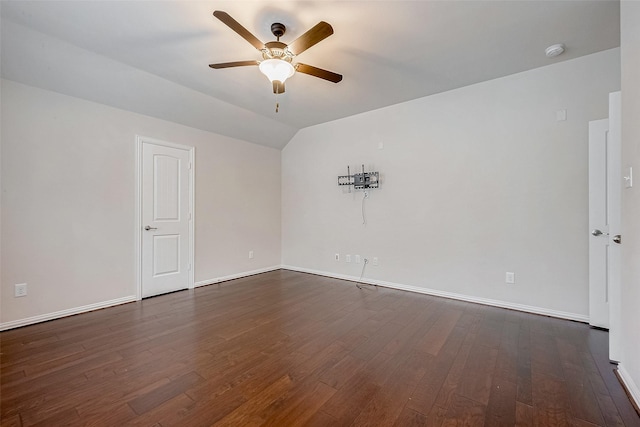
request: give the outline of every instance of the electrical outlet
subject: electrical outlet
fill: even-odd
[[[253,259],[254,257],[254,251],[252,250],[250,251],[249,252],[249,259]]]
[[[350,254],[347,254],[345,257],[345,261],[346,263],[350,263],[351,262],[351,258]]]
[[[379,265],[379,261],[377,257],[373,257],[372,262],[373,266],[377,266]]]
[[[515,284],[515,273],[513,272],[506,272],[505,279],[506,283],[511,284]]]
[[[338,262],[340,261],[340,255],[339,253],[335,253],[335,261],[339,261]]]
[[[25,283],[21,283],[23,284],[16,284],[15,287],[15,291],[14,296],[17,297],[23,297],[27,295],[27,284]]]
[[[360,255],[355,255],[355,263],[360,263]]]

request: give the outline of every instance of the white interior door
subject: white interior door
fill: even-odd
[[[190,284],[190,260],[191,240],[190,225],[191,221],[190,200],[191,182],[190,184],[191,150],[161,145],[143,140],[141,150],[141,277],[142,298],[188,288]]]
[[[608,283],[609,255],[609,234],[607,172],[609,120],[603,119],[589,122],[589,228],[591,233],[589,243],[589,323],[593,326],[609,329],[609,287]]]
[[[619,360],[621,344],[620,337],[621,320],[620,315],[621,297],[620,293],[621,259],[621,195],[622,185],[621,162],[621,124],[620,120],[621,108],[620,91],[609,95],[609,119],[589,122],[589,222],[590,232],[589,255],[589,316],[591,325],[609,329],[609,358],[614,361]]]

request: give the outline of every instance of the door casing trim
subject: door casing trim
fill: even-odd
[[[136,178],[135,191],[135,218],[134,222],[135,230],[135,261],[136,283],[136,300],[142,300],[142,180],[142,150],[143,144],[151,144],[184,150],[189,152],[189,210],[190,214],[189,227],[189,260],[188,289],[193,289],[195,284],[194,275],[195,266],[194,261],[194,235],[195,213],[194,208],[195,186],[195,147],[171,142],[164,141],[144,136],[136,135],[135,140],[135,174]]]

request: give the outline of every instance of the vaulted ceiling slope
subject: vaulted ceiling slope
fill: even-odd
[[[232,1],[211,2],[181,1],[2,1],[2,74],[4,78],[276,148],[283,148],[299,129],[386,106],[620,46],[619,1]],[[267,79],[254,67],[212,70],[208,63],[260,59],[259,52],[211,15],[215,9],[226,11],[263,42],[274,40],[269,28],[274,21],[284,23],[288,30],[280,41],[291,42],[321,20],[331,23],[335,34],[300,55],[300,61],[344,75],[343,81],[336,84],[298,73],[287,81],[286,93],[278,96],[279,112],[275,112],[276,98]],[[552,60],[544,56],[544,48],[559,42],[567,45],[566,53]]]

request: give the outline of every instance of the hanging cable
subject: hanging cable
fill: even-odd
[[[368,264],[368,259],[366,258],[364,258],[364,262],[360,277],[356,283],[356,287],[359,289],[364,289],[364,286],[373,286],[377,287],[377,285],[365,284],[361,283],[364,273],[366,265]]]
[[[362,215],[363,225],[366,225],[365,208],[364,200],[368,198],[369,194],[366,190],[363,195],[361,210]]]

